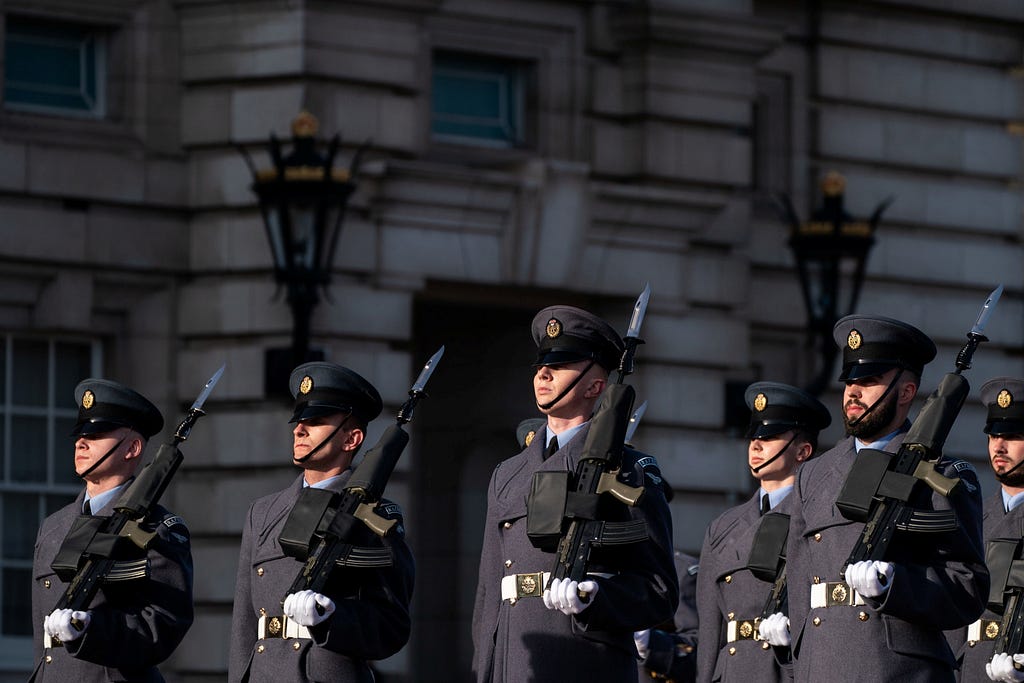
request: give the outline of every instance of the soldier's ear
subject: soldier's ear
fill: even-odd
[[[139,457],[145,449],[145,439],[139,434],[131,430],[127,438],[128,448],[125,454],[125,460],[130,460]]]
[[[345,441],[343,445],[344,450],[354,451],[360,447],[365,438],[365,434],[361,427],[356,427],[347,431]]]
[[[810,442],[805,441],[801,443],[796,456],[796,460],[801,463],[810,458],[813,453],[813,448]]]

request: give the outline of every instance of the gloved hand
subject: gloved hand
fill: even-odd
[[[1012,656],[1006,653],[995,653],[990,662],[986,664],[986,673],[991,680],[1007,683],[1018,683],[1024,680],[1024,671],[1015,667],[1015,663],[1019,665],[1024,665],[1024,654],[1016,654]]]
[[[790,619],[784,614],[780,612],[771,615],[760,622],[759,627],[759,631],[761,638],[773,646],[786,647],[790,646],[791,642],[790,625]]]
[[[64,643],[71,642],[80,637],[88,627],[91,622],[91,612],[83,611],[75,611],[65,608],[55,610],[44,619],[44,629],[51,637],[59,640]],[[72,624],[72,620],[76,621],[78,625]]]
[[[288,595],[283,604],[283,614],[301,625],[307,627],[317,625],[329,618],[336,608],[334,601],[322,594],[309,590],[305,590]]]
[[[889,588],[894,571],[894,565],[888,562],[880,561],[860,561],[848,566],[845,572],[845,579],[849,586],[863,597],[878,597],[884,594]]]
[[[641,631],[637,631],[633,634],[635,646],[637,650],[638,655],[641,660],[646,660],[649,654],[650,629],[646,629]]]
[[[597,582],[589,580],[578,583],[569,579],[552,579],[550,588],[544,591],[543,598],[546,608],[560,611],[564,614],[569,615],[579,614],[591,605],[599,589]],[[588,594],[588,601],[584,603],[579,594],[580,590]]]

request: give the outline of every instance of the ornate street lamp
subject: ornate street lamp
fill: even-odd
[[[265,372],[265,389],[268,394],[287,392],[287,379],[292,368],[303,362],[323,358],[322,351],[310,350],[310,320],[321,290],[326,294],[348,200],[356,186],[354,180],[364,146],[357,151],[348,169],[336,169],[332,166],[341,141],[337,134],[331,139],[324,154],[320,153],[315,136],[318,129],[317,118],[304,110],[292,122],[293,143],[290,152],[285,155],[276,136],[271,132],[268,150],[273,167],[257,169],[245,149],[238,147],[253,175],[252,191],[257,195],[274,263],[274,273],[278,288],[285,287],[293,318],[291,349],[267,349]]]
[[[883,213],[892,201],[891,197],[881,202],[867,221],[853,219],[843,208],[845,180],[838,172],[829,171],[822,182],[823,202],[813,213],[810,221],[801,223],[788,196],[781,194],[776,197],[783,217],[791,226],[789,244],[795,258],[808,319],[808,346],[819,344],[822,369],[806,390],[819,396],[830,380],[835,359],[838,351],[832,337],[832,330],[838,320],[854,311],[862,288],[869,251],[874,243],[874,234]]]

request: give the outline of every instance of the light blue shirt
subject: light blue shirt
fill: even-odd
[[[1004,509],[1008,513],[1024,502],[1024,492],[1011,496],[1005,491],[1007,490],[1000,488]]]
[[[589,423],[589,421],[566,430],[559,434],[554,434],[548,426],[547,435],[546,447],[550,445],[551,439],[557,436],[559,448],[563,448],[581,429]]]
[[[92,515],[98,515],[107,506],[111,504],[116,496],[127,486],[128,481],[119,486],[91,497],[87,494],[83,505],[83,512],[85,501],[89,502]]]
[[[855,447],[857,452],[864,448],[868,448],[878,450],[884,450],[887,445],[902,431],[898,429],[875,441],[870,443],[864,443],[859,438],[855,438]]]
[[[328,487],[333,482],[339,479],[343,475],[337,475],[314,484],[310,484],[303,478],[303,488],[307,488],[324,489]]]
[[[762,500],[766,492],[769,497],[769,502],[771,509],[773,509],[786,498],[793,489],[794,485],[789,485],[767,493],[763,488],[759,488],[758,495],[758,501]]]

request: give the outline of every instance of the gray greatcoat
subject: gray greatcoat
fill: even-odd
[[[1024,537],[1024,505],[1019,505],[1009,513],[1005,512],[1001,491],[997,491],[994,495],[987,497],[984,502],[983,531],[986,544],[991,540],[1005,538],[1019,539]],[[965,683],[977,681],[988,681],[985,666],[992,658],[994,641],[990,640],[981,640],[971,647],[967,642],[967,629],[959,629],[955,632],[949,633],[948,637],[960,663],[959,680]],[[1002,617],[987,608],[980,619],[1000,621]]]
[[[933,509],[954,509],[959,523],[957,531],[913,536],[901,533],[890,547],[888,559],[896,566],[891,585],[881,601],[867,597],[863,606],[838,606],[810,609],[811,583],[841,581],[844,566],[865,525],[845,519],[834,504],[856,456],[854,438],[849,436],[828,452],[802,465],[794,491],[787,561],[789,606],[796,682],[887,681],[934,683],[954,680],[954,658],[942,631],[966,626],[981,615],[990,588],[981,530],[981,495],[976,473],[968,462],[942,458],[937,469],[948,477],[960,476],[961,483],[948,499],[936,493],[928,498]],[[884,450],[896,453],[904,438],[902,432]]]
[[[646,492],[638,505],[631,508],[611,500],[606,512],[622,518],[645,519],[651,537],[644,542],[595,551],[589,571],[612,574],[595,579],[601,587],[589,608],[574,617],[546,609],[540,597],[521,598],[514,603],[501,599],[500,585],[503,575],[553,571],[556,555],[533,547],[527,535],[527,501],[535,471],[574,471],[589,429],[589,424],[545,461],[542,447],[548,439],[541,432],[523,452],[498,464],[491,478],[473,622],[474,670],[479,683],[594,681],[632,681],[637,679],[636,652],[632,632],[655,626],[671,619],[678,601],[678,582],[673,564],[671,518],[653,458],[627,450],[620,478],[631,486],[643,485]]]
[[[772,588],[771,584],[755,578],[747,568],[751,547],[761,519],[759,495],[755,495],[746,502],[726,511],[709,525],[703,545],[698,583],[698,609],[700,625],[698,656],[698,680],[702,682],[727,681],[746,683],[780,681],[783,676],[772,650],[763,648],[763,641],[746,638],[727,643],[727,625],[730,620],[753,623],[761,614]],[[787,496],[773,511],[788,514],[791,496]]]
[[[640,683],[647,683],[653,678],[680,683],[691,683],[696,680],[696,665],[698,638],[697,589],[698,575],[698,558],[677,550],[674,554],[675,567],[679,580],[680,597],[672,623],[650,631],[647,657],[643,660],[638,679]]]
[[[39,663],[31,680],[37,683],[48,681],[59,683],[122,682],[155,683],[164,681],[156,666],[172,653],[184,637],[193,621],[192,577],[193,571],[188,530],[181,519],[158,505],[150,518],[158,535],[147,552],[146,577],[105,584],[91,603],[92,620],[81,637],[61,647],[43,648],[43,621],[56,605],[66,586],[50,567],[74,521],[81,515],[85,490],[75,500],[45,519],[38,532],[33,561],[32,610],[34,651]]]
[[[381,516],[398,520],[397,530],[382,541],[367,528],[358,544],[368,546],[383,544],[390,548],[394,563],[392,567],[366,569],[336,568],[324,593],[336,603],[336,610],[330,618],[309,630],[312,638],[257,637],[260,614],[281,617],[283,600],[302,568],[302,563],[284,553],[277,539],[304,486],[302,474],[288,488],[255,501],[248,512],[242,536],[233,613],[228,681],[272,682],[276,683],[373,681],[367,660],[383,659],[396,653],[407,643],[410,631],[409,607],[414,581],[413,559],[404,539],[399,506],[383,501],[375,509]],[[349,470],[327,487],[340,493],[351,475]]]

